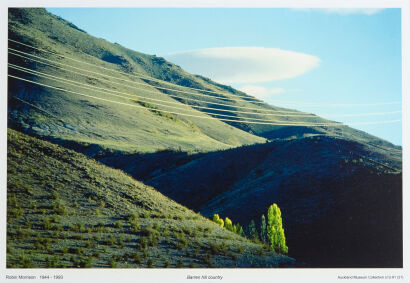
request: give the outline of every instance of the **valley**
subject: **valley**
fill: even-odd
[[[393,267],[403,267],[402,186],[402,148],[357,129],[304,112],[273,106],[235,89],[189,73],[160,57],[144,54],[90,35],[73,24],[42,9],[9,9],[9,44],[7,190],[7,266],[11,268],[42,267],[128,267],[133,268],[198,267]],[[261,239],[250,240],[247,227],[253,219],[260,235],[260,217],[275,202],[281,208],[289,255],[283,255],[271,250]],[[246,234],[239,235],[221,227],[210,220],[215,213],[243,226]]]

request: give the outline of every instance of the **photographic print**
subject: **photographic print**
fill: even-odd
[[[10,7],[7,11],[7,190],[6,269],[25,271],[36,269],[98,269],[121,270],[148,269],[184,269],[184,279],[203,279],[194,270],[249,269],[253,270],[347,268],[403,268],[402,67],[402,8],[206,7],[93,7]]]

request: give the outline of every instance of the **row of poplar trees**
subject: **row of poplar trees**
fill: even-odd
[[[231,231],[240,235],[245,236],[255,241],[260,241],[269,245],[270,249],[275,251],[279,253],[286,254],[288,253],[288,248],[286,244],[286,240],[284,231],[282,223],[281,211],[279,207],[275,203],[268,207],[267,216],[267,221],[263,213],[261,217],[259,233],[256,227],[254,220],[251,220],[245,232],[239,223],[234,225],[233,225],[231,220],[226,216],[225,221],[216,214],[215,213],[212,220],[217,223],[221,226]]]

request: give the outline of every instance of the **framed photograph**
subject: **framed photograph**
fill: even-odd
[[[409,1],[151,1],[5,1],[1,3],[1,161],[1,282],[352,282],[408,282],[408,170],[409,22]]]

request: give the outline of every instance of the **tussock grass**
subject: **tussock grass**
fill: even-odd
[[[8,134],[8,183],[13,185],[8,187],[7,267],[74,268],[103,267],[199,267],[216,266],[223,267],[236,266],[242,255],[237,252],[238,246],[242,246],[249,256],[256,254],[259,246],[222,228],[162,195],[152,188],[136,181],[121,171],[106,167],[85,156],[9,129]],[[41,183],[45,178],[54,184],[52,193],[48,186]],[[286,258],[282,259],[271,253],[272,262],[291,259]],[[212,259],[202,260],[204,253],[212,253]],[[247,259],[239,264],[244,267],[250,264]],[[85,170],[89,176],[84,179]],[[26,193],[30,186],[30,196]],[[101,212],[96,215],[96,208]]]

